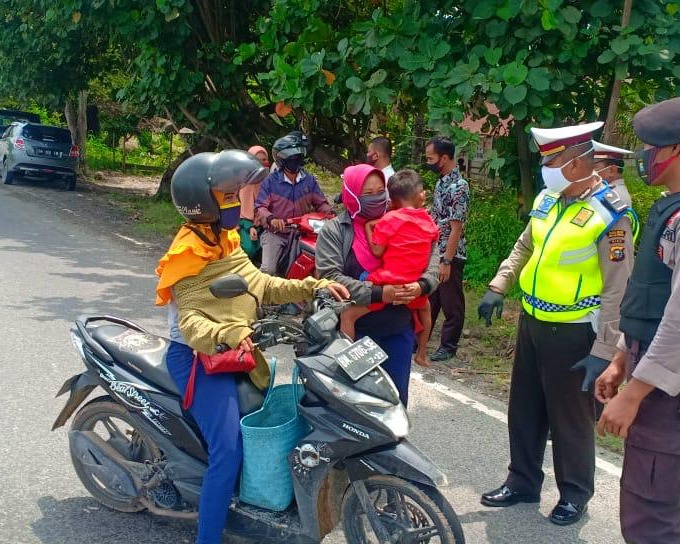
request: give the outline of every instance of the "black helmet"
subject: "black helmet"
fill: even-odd
[[[308,139],[306,135],[301,131],[296,130],[291,132],[285,136],[276,140],[272,148],[272,156],[277,165],[281,168],[284,168],[283,161],[291,156],[300,155],[305,157],[307,153]]]
[[[183,162],[176,170],[171,179],[171,193],[174,204],[181,215],[189,222],[211,224],[219,221],[220,212],[218,203],[211,191],[217,191],[225,193],[235,193],[245,185],[262,181],[269,172],[255,157],[244,151],[236,150],[228,150],[217,153],[207,152],[194,155]]]

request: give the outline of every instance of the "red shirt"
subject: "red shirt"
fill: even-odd
[[[437,226],[426,210],[421,208],[402,208],[387,212],[378,222],[373,232],[372,240],[374,244],[385,247],[381,266],[370,273],[367,279],[377,284],[396,284],[414,282],[421,278],[428,265],[432,249],[432,243],[437,240],[439,232]]]

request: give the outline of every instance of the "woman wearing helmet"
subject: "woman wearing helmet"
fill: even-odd
[[[255,386],[264,391],[269,382],[269,369],[263,355],[252,345],[250,324],[256,317],[256,304],[252,298],[216,299],[209,291],[210,283],[223,275],[235,273],[245,278],[251,291],[262,303],[279,304],[312,298],[314,288],[327,287],[337,298],[350,296],[345,289],[326,280],[287,280],[260,273],[240,247],[240,239],[237,229],[240,207],[237,193],[242,186],[261,181],[268,172],[256,158],[243,151],[230,150],[217,153],[201,153],[188,159],[176,170],[171,182],[171,194],[176,208],[187,221],[180,229],[165,255],[160,260],[156,272],[159,277],[156,305],[168,305],[171,343],[167,355],[167,367],[179,391],[186,391],[195,351],[214,354],[219,343],[253,353],[257,364],[249,376]],[[242,457],[238,399],[233,373],[206,374],[202,366],[197,364],[193,401],[189,409],[200,429],[207,445],[208,463],[201,488],[197,544],[220,543]]]
[[[263,181],[255,205],[255,211],[260,223],[265,229],[261,236],[262,258],[261,271],[270,274],[276,273],[277,263],[288,241],[288,236],[280,233],[285,227],[285,220],[312,212],[332,213],[332,209],[314,176],[302,169],[307,150],[307,139],[301,131],[294,131],[275,141],[272,150],[272,156],[279,169],[272,173]]]

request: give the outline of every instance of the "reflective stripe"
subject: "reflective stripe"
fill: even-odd
[[[532,307],[545,312],[569,312],[598,307],[601,303],[601,299],[599,295],[587,297],[571,305],[564,305],[556,304],[533,297],[527,293],[523,293],[523,300]]]
[[[574,264],[582,262],[587,260],[593,256],[598,253],[597,246],[591,245],[583,249],[570,251],[566,251],[562,253],[559,260],[559,264]]]

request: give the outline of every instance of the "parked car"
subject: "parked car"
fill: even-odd
[[[0,109],[0,137],[12,122],[27,122],[39,124],[41,121],[39,115],[33,113],[9,109]]]
[[[72,143],[71,134],[67,129],[34,123],[14,122],[5,131],[0,139],[0,173],[3,184],[12,184],[18,176],[58,179],[64,181],[68,190],[74,190],[76,183],[76,174],[77,162],[80,155],[80,149]]]

